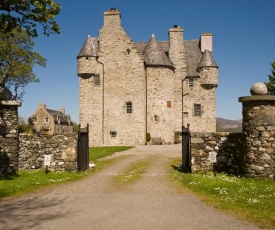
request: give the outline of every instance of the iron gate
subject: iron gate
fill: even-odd
[[[79,127],[81,126],[79,124],[78,141],[78,157],[77,161],[78,165],[78,170],[83,171],[89,168],[89,124],[87,124],[87,127],[83,128]]]
[[[186,129],[183,125],[182,128],[182,162],[181,169],[185,172],[191,172],[191,136],[189,128],[190,125],[188,124]]]

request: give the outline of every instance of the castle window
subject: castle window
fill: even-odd
[[[32,119],[33,123],[37,123],[37,117],[33,117]]]
[[[86,61],[89,61],[89,57],[86,57]]]
[[[167,101],[167,108],[171,108],[172,107],[171,103],[172,105],[171,101]]]
[[[110,131],[110,134],[111,138],[116,138],[117,136],[117,131]]]
[[[157,122],[158,121],[158,117],[155,113],[154,118],[154,122]]]
[[[100,76],[98,75],[94,75],[94,85],[100,85]]]
[[[132,113],[132,103],[133,102],[129,101],[127,102],[126,103],[126,112],[128,113]]]
[[[194,116],[201,116],[201,104],[194,104]]]
[[[190,87],[194,86],[194,78],[192,77],[191,76],[188,80],[189,84],[189,88]]]
[[[183,117],[188,117],[188,112],[183,112]]]
[[[45,123],[48,123],[49,122],[49,118],[47,116],[45,119]]]

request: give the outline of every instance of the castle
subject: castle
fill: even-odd
[[[79,83],[79,121],[82,127],[89,123],[90,131],[89,136],[90,146],[98,146],[107,145],[111,146],[124,145],[144,145],[148,136],[153,139],[158,139],[167,144],[174,142],[176,133],[189,123],[191,132],[216,132],[216,89],[218,85],[218,67],[212,55],[212,33],[202,33],[199,40],[184,40],[184,29],[176,25],[168,31],[169,41],[158,41],[153,34],[148,42],[133,42],[121,25],[121,13],[115,8],[110,8],[104,15],[104,23],[99,32],[99,37],[92,37],[88,36],[77,58]]]

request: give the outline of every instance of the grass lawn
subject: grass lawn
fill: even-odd
[[[119,152],[127,150],[133,148],[133,146],[110,146],[106,147],[90,147],[89,150],[89,160],[94,162],[95,161],[108,156],[116,152]]]
[[[46,173],[45,170],[19,170],[15,176],[11,176],[4,178],[0,178],[0,198],[10,197],[24,194],[42,188],[77,180],[84,178],[98,171],[104,167],[119,160],[124,157],[119,158],[101,161],[97,161],[116,152],[123,151],[132,148],[128,146],[118,146],[116,147],[94,147],[90,148],[90,160],[95,162],[97,168],[87,170],[83,172],[52,172]]]
[[[249,220],[255,223],[260,227],[275,228],[275,185],[274,181],[266,180],[258,180],[250,178],[243,178],[231,176],[223,174],[217,174],[215,177],[212,172],[206,173],[181,173],[175,170],[171,169],[172,178],[182,187],[187,188],[190,192],[190,190],[200,197],[202,200],[239,218]],[[179,165],[180,160],[175,160],[172,165]]]

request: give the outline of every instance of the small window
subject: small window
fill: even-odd
[[[154,118],[154,122],[157,122],[158,121],[158,117],[155,113]]]
[[[100,85],[100,76],[98,75],[94,75],[94,85]]]
[[[183,117],[188,117],[188,112],[183,112]]]
[[[46,117],[45,119],[45,123],[48,123],[49,122],[49,118]]]
[[[33,117],[32,119],[33,123],[37,123],[37,117]]]
[[[117,136],[117,131],[110,131],[110,134],[111,138],[116,138]]]
[[[201,116],[201,105],[199,104],[194,104],[194,116]]]
[[[194,79],[195,78],[191,77],[188,79],[189,83],[189,87],[195,86],[194,85]]]
[[[86,57],[86,61],[89,61],[89,57]]]
[[[133,102],[129,101],[127,102],[126,103],[126,112],[128,113],[132,113],[133,109],[132,111],[132,103]]]
[[[167,101],[167,108],[171,108],[172,107],[171,104],[172,104],[171,101]]]

